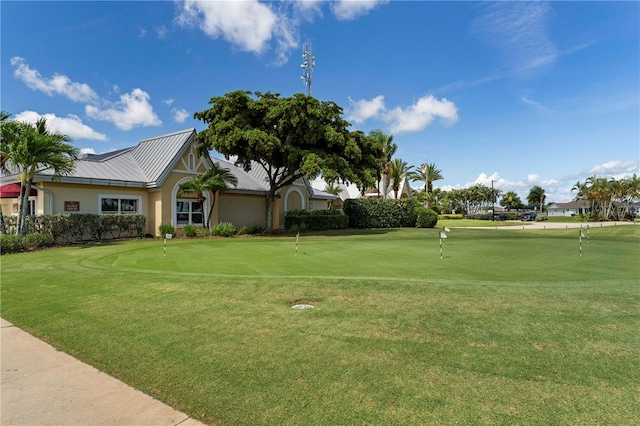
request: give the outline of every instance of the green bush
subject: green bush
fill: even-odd
[[[233,237],[237,233],[237,229],[232,223],[228,222],[221,222],[214,226],[211,231],[211,234],[215,236],[229,237]]]
[[[33,250],[41,248],[50,247],[54,245],[54,236],[50,233],[31,233],[24,236],[23,245],[26,250]]]
[[[193,238],[197,236],[197,229],[195,225],[191,223],[187,224],[183,226],[183,231],[184,235],[188,238]]]
[[[7,254],[20,252],[24,250],[23,240],[25,239],[22,236],[14,234],[0,234],[0,254]]]
[[[414,227],[416,223],[415,206],[416,208],[416,200],[412,199],[405,199],[395,200],[372,198],[370,199],[353,199],[345,200],[343,209],[349,220],[349,227],[354,228],[382,228],[405,227]]]
[[[423,207],[417,207],[416,210],[417,219],[416,222],[416,227],[421,228],[433,228],[436,226],[438,219],[438,214],[434,210]]]
[[[196,231],[196,237],[198,238],[202,238],[209,237],[211,234],[209,230],[205,228],[202,228],[198,227]]]
[[[243,225],[238,231],[238,235],[251,235],[260,233],[262,230],[261,226],[255,225]]]
[[[164,223],[159,226],[159,232],[161,237],[164,238],[167,234],[171,234],[174,235],[175,233],[175,227],[170,224],[166,223]]]
[[[346,229],[348,225],[348,218],[343,211],[337,210],[313,210],[309,211],[303,210],[294,210],[285,213],[285,229],[295,230],[293,232],[308,230]]]

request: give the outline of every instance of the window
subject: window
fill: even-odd
[[[194,200],[184,199],[177,199],[176,210],[177,214],[176,217],[178,226],[183,225],[190,223],[197,224],[203,224],[203,216],[202,205],[198,202]]]
[[[188,170],[190,171],[194,171],[195,167],[195,157],[193,153],[190,153],[188,157]]]
[[[105,195],[99,195],[99,213],[106,214],[136,214],[140,212],[141,197],[131,196]]]

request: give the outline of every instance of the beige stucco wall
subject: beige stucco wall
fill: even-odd
[[[212,221],[214,224],[218,222],[231,222],[238,228],[242,226],[246,226],[257,225],[263,228],[266,228],[266,197],[262,195],[232,194],[228,193],[222,193],[218,195],[216,203],[218,214],[217,221]]]

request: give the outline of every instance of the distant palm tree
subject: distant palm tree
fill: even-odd
[[[534,205],[540,205],[540,212],[542,213],[544,202],[546,198],[545,191],[539,186],[534,186],[530,191],[527,200],[529,204]]]
[[[419,181],[425,183],[425,188],[427,199],[429,199],[429,193],[433,191],[432,183],[438,180],[443,180],[442,170],[438,169],[435,163],[424,163],[419,167],[415,167],[415,169],[409,173],[407,177],[414,182]]]
[[[333,183],[333,182],[327,184],[325,189],[323,191],[327,193],[333,195],[337,197],[339,196],[341,192],[341,188]],[[335,200],[330,200],[329,203],[329,209],[333,209],[335,205]]]
[[[196,176],[189,180],[182,182],[179,186],[178,195],[180,196],[186,193],[194,194],[198,203],[203,206],[206,198],[204,193],[209,191],[213,194],[209,212],[205,219],[204,225],[206,229],[210,229],[210,221],[216,200],[216,194],[219,190],[222,192],[228,190],[229,185],[237,186],[238,181],[236,176],[226,168],[222,168],[219,164],[214,162],[212,166],[204,174]]]
[[[408,165],[408,163],[404,161],[400,158],[394,158],[390,163],[390,167],[392,182],[392,188],[394,192],[394,198],[397,199],[399,190],[402,183],[410,171],[414,167]]]
[[[0,111],[0,174],[8,174],[9,172],[8,166],[10,157],[9,156],[9,147],[5,140],[3,136],[4,132],[4,126],[5,124],[11,116],[11,114],[4,111]],[[3,213],[0,207],[0,233],[6,234],[6,230],[4,218]]]
[[[2,123],[2,147],[3,155],[12,166],[17,169],[21,177],[21,189],[19,209],[16,233],[21,234],[25,232],[25,221],[28,209],[28,200],[36,171],[44,169],[52,169],[54,178],[69,174],[73,171],[80,151],[69,143],[70,139],[67,135],[47,130],[46,118],[41,118],[34,124],[11,121]]]
[[[387,135],[381,130],[378,129],[370,131],[369,138],[370,137],[377,141],[378,144],[383,147],[383,154],[380,160],[380,177],[378,181],[378,191],[382,190],[382,198],[386,198],[388,191],[389,182],[390,164],[393,156],[397,149],[397,145],[393,141],[393,135]],[[382,182],[380,186],[380,178]]]

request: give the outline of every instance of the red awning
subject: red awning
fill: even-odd
[[[0,198],[20,198],[20,193],[21,185],[16,183],[12,183],[14,184],[9,184],[0,186]],[[38,191],[31,187],[30,196],[36,196]]]

